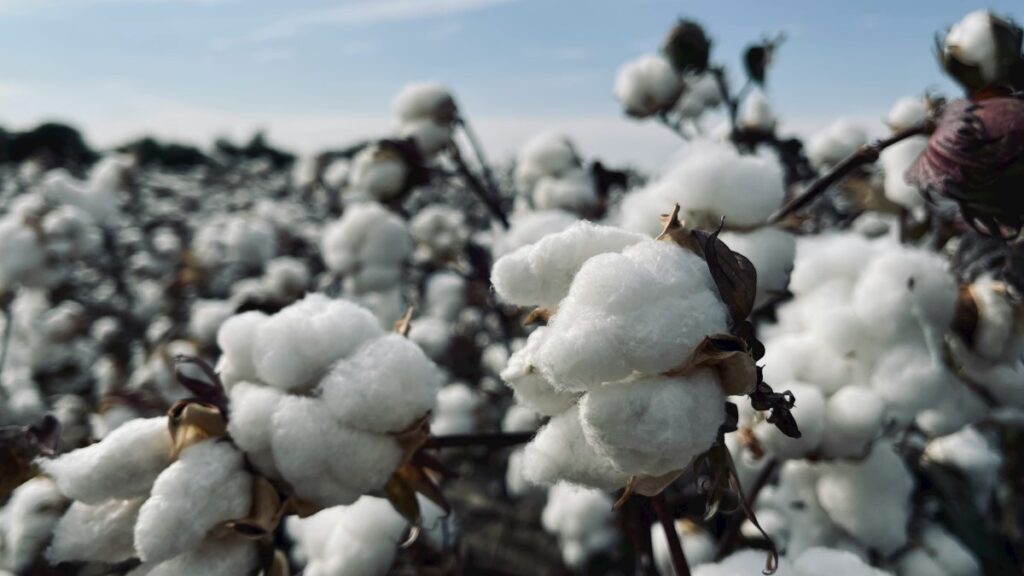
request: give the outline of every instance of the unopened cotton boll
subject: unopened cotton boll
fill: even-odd
[[[184,449],[179,458],[158,477],[149,496],[141,507],[135,527],[135,545],[143,562],[161,562],[198,547],[210,531],[223,522],[248,516],[251,507],[252,477],[245,469],[244,455],[227,442],[210,439]]]
[[[576,169],[558,177],[547,176],[540,179],[533,188],[533,200],[536,207],[542,210],[566,210],[578,213],[585,212],[594,206],[598,200],[591,175],[581,169]]]
[[[321,244],[321,251],[325,263],[332,272],[346,276],[346,282],[355,293],[388,289],[397,283],[401,276],[401,266],[411,253],[412,242],[405,224],[402,219],[379,204],[373,203],[361,203],[349,207],[340,219],[326,227]]]
[[[353,192],[365,194],[374,199],[389,200],[398,196],[406,188],[406,181],[410,170],[403,159],[394,150],[380,145],[376,144],[364,147],[354,158],[349,179]]]
[[[146,499],[141,497],[131,500],[111,500],[101,504],[91,505],[80,502],[74,502],[55,527],[52,540],[46,554],[51,563],[91,561],[116,564],[135,557],[134,530],[140,508]]]
[[[539,327],[531,334],[524,347],[512,354],[500,376],[513,390],[517,401],[540,414],[550,416],[554,416],[563,412],[577,401],[577,394],[557,391],[537,369],[538,354],[548,334],[548,327]]]
[[[867,143],[868,137],[864,129],[845,119],[841,119],[834,122],[813,135],[810,139],[807,146],[807,155],[812,164],[820,170],[834,166],[855,152],[862,146]]]
[[[494,244],[493,254],[496,259],[507,255],[520,248],[537,242],[549,235],[564,231],[580,220],[576,215],[562,210],[549,210],[545,211],[539,211],[517,212],[511,216],[511,226],[505,233],[498,236]]]
[[[321,382],[319,391],[328,410],[339,422],[356,429],[380,433],[399,432],[407,428],[434,407],[435,399],[443,380],[441,373],[416,344],[397,334],[388,334],[366,344],[351,357],[335,364]]]
[[[615,82],[614,92],[627,114],[639,118],[643,118],[659,113],[673,106],[682,92],[684,87],[682,78],[667,59],[660,55],[644,55],[627,63],[619,69]]]
[[[887,148],[881,152],[879,159],[885,175],[884,190],[887,199],[905,208],[912,209],[924,205],[924,197],[917,188],[907,183],[905,177],[906,172],[928,146],[928,138],[923,136],[917,136],[899,142]]]
[[[579,408],[582,427],[589,443],[617,467],[630,473],[657,476],[686,467],[693,459],[711,446],[725,417],[725,397],[713,372],[703,369],[683,378],[650,377],[603,386],[584,395]]]
[[[914,485],[914,479],[906,464],[899,457],[890,443],[876,442],[868,456],[861,462],[836,462],[825,466],[816,488],[819,502],[834,522],[867,546],[887,555],[904,546],[908,540],[907,525],[910,515],[910,498]]]
[[[4,507],[0,520],[2,535],[0,552],[6,556],[5,565],[20,574],[31,566],[48,542],[66,504],[65,500],[52,480],[41,476],[29,480],[14,490]]]
[[[614,490],[625,485],[629,475],[615,468],[608,459],[600,455],[594,446],[587,441],[581,425],[578,406],[551,418],[524,450],[523,471],[525,479],[536,484],[552,484],[560,480],[607,490]]]
[[[754,428],[754,433],[767,452],[781,459],[790,459],[802,457],[818,448],[824,435],[826,424],[825,418],[826,414],[825,400],[821,391],[813,386],[797,383],[788,383],[781,387],[792,392],[796,401],[791,413],[798,423],[801,434],[801,438],[792,438],[784,434],[772,423],[765,421],[759,422]]]
[[[536,243],[520,248],[497,261],[493,267],[491,280],[497,293],[505,301],[514,305],[553,307],[565,297],[576,274],[589,258],[604,253],[621,251],[626,247],[645,240],[644,236],[610,227],[595,225],[589,222],[578,222],[562,232],[546,236]]]
[[[91,504],[97,504],[113,498],[134,498],[149,493],[153,483],[169,462],[172,444],[166,417],[133,420],[119,427],[106,436],[101,442],[64,454],[54,459],[39,461],[43,472],[53,478],[63,494],[75,500]]]
[[[826,408],[825,419],[826,424],[822,447],[825,454],[831,457],[854,457],[864,454],[868,445],[881,431],[885,407],[884,401],[878,393],[869,388],[858,386],[848,386],[839,390],[828,399]]]
[[[796,238],[790,233],[769,226],[745,233],[723,232],[719,237],[730,249],[748,258],[754,266],[757,272],[755,308],[780,297],[786,293],[791,271],[794,265],[796,250]]]

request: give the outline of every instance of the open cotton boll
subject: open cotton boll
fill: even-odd
[[[397,122],[407,122],[421,120],[429,120],[440,124],[451,123],[456,115],[456,105],[450,90],[442,84],[435,82],[416,82],[404,86],[394,98],[392,102],[392,114]]]
[[[614,87],[614,93],[628,115],[639,118],[643,118],[663,111],[674,105],[684,88],[682,77],[662,55],[649,54],[628,62],[621,66],[617,74]]]
[[[924,99],[919,97],[902,97],[892,107],[886,117],[885,122],[894,132],[908,128],[926,119],[929,114]]]
[[[139,511],[134,540],[140,559],[146,562],[161,562],[198,547],[215,527],[227,521],[245,517],[250,512],[253,477],[245,470],[245,456],[229,443],[211,439],[193,445],[183,450],[179,458],[158,477],[149,496]]]
[[[620,252],[626,247],[645,240],[645,236],[580,220],[562,232],[546,236],[534,244],[520,248],[498,260],[493,267],[491,280],[498,295],[506,302],[521,306],[532,306],[555,307],[567,294],[574,277],[587,260],[599,254],[610,252]]]
[[[762,573],[765,567],[765,551],[759,550],[746,549],[735,552],[717,563],[709,563],[698,566],[693,569],[693,576],[752,576]],[[780,558],[777,569],[774,573],[775,576],[805,576],[794,571],[789,561],[785,558]]]
[[[577,394],[557,391],[540,372],[537,366],[538,359],[537,354],[544,344],[550,329],[546,327],[538,327],[529,337],[524,347],[512,354],[500,376],[514,392],[517,402],[543,415],[554,416],[563,412],[576,402]]]
[[[914,485],[914,479],[909,469],[896,453],[891,443],[877,441],[868,456],[861,462],[838,462],[825,465],[817,485],[817,494],[820,503],[834,522],[867,546],[884,554],[892,553],[905,545],[908,539],[907,526],[910,515],[910,498]]]
[[[676,520],[675,526],[685,556],[690,566],[699,566],[712,561],[714,557],[716,545],[710,534],[698,525],[688,520]],[[660,576],[676,576],[666,535],[659,522],[651,526],[651,541],[655,566]]]
[[[858,386],[846,386],[835,393],[827,401],[825,416],[825,427],[822,448],[826,455],[834,458],[855,457],[864,454],[869,443],[881,432],[885,407],[885,403],[880,395],[870,388]],[[798,421],[801,425],[803,432],[803,421]]]
[[[431,358],[437,360],[441,359],[449,349],[453,336],[451,325],[443,319],[430,316],[425,316],[413,320],[407,337],[418,346]]]
[[[426,304],[426,312],[432,316],[449,321],[455,321],[466,306],[466,280],[461,276],[453,272],[439,272],[430,276],[426,286],[424,299]]]
[[[436,435],[467,434],[474,432],[477,426],[476,412],[482,401],[478,394],[462,382],[442,387],[437,393],[437,407],[433,412],[430,427],[432,433]]]
[[[722,101],[721,90],[713,73],[707,72],[698,74],[688,74],[684,76],[684,83],[685,87],[682,95],[676,103],[675,109],[683,118],[697,118],[707,110],[719,106]]]
[[[9,289],[32,278],[37,275],[44,263],[45,252],[38,236],[31,228],[24,226],[13,217],[9,216],[0,220],[0,288]]]
[[[342,424],[361,430],[380,433],[399,432],[406,429],[434,407],[436,395],[443,381],[442,374],[417,345],[398,334],[388,334],[364,345],[353,356],[334,365],[321,382],[319,390],[327,410]]]
[[[924,197],[918,189],[906,182],[905,173],[927,147],[928,138],[924,136],[917,136],[899,142],[882,151],[879,158],[885,175],[884,184],[885,195],[888,200],[907,209],[913,209],[924,205]]]
[[[102,504],[90,505],[80,502],[74,502],[55,527],[52,540],[46,554],[48,560],[54,564],[65,562],[90,562],[119,563],[135,557],[134,530],[140,508],[146,498],[139,498],[131,500],[111,500]]]
[[[832,233],[803,238],[797,241],[796,257],[790,280],[790,290],[797,295],[805,295],[821,285],[839,279],[854,282],[866,267],[885,246],[879,242],[870,240],[858,234],[844,233]]]
[[[185,574],[200,574],[204,576],[235,576],[252,573],[258,566],[259,558],[256,544],[249,540],[238,538],[226,538],[222,539],[207,539],[199,547],[158,564],[144,563],[128,574],[128,576],[179,576]]]
[[[942,436],[954,433],[966,426],[980,422],[990,416],[992,409],[981,397],[967,386],[953,378],[951,384],[934,402],[932,406],[918,413],[914,419],[914,423],[927,435],[931,437]]]
[[[912,248],[900,248],[884,252],[870,262],[865,269],[853,293],[853,304],[859,316],[875,331],[876,337],[905,338],[924,329],[926,335],[930,332],[942,333],[951,325],[959,290],[948,269],[948,264],[942,256],[925,250]]]
[[[549,488],[547,502],[541,517],[542,524],[547,531],[557,536],[564,561],[567,566],[579,568],[590,556],[611,546],[617,539],[617,531],[614,521],[613,502],[610,496],[602,491],[582,488],[565,483],[559,483]]]
[[[346,275],[352,289],[358,293],[386,289],[397,283],[401,274],[401,266],[411,253],[412,242],[404,221],[398,216],[377,203],[361,203],[349,207],[340,219],[326,227],[321,243],[321,253],[327,267],[336,274]]]
[[[335,522],[325,546],[323,556],[308,564],[304,573],[313,576],[376,576],[385,574],[393,563],[407,525],[404,519],[394,510],[389,502],[381,498],[363,497],[351,506],[346,506],[336,515]]]
[[[101,442],[66,453],[52,460],[40,460],[39,464],[45,474],[54,479],[63,494],[75,500],[91,504],[97,504],[113,498],[133,498],[147,494],[158,476],[169,463],[172,445],[165,416],[146,419],[137,419],[124,424],[106,436]]]
[[[771,103],[764,92],[760,90],[754,90],[744,101],[739,112],[738,124],[745,129],[762,132],[774,132],[777,123],[777,119]]]
[[[5,566],[20,574],[30,567],[43,550],[52,535],[52,531],[61,516],[66,502],[57,487],[51,479],[40,476],[29,480],[13,491],[3,509],[3,514],[0,518],[0,526],[3,530],[0,550],[6,557]]]
[[[235,307],[230,301],[222,300],[198,300],[193,303],[188,328],[189,333],[201,343],[211,343],[215,340],[220,327],[227,319],[233,315]]]
[[[939,403],[948,388],[954,386],[953,377],[946,368],[933,359],[927,349],[918,345],[904,345],[892,348],[882,356],[876,365],[871,380],[871,386],[886,403],[890,414],[905,422],[919,411]]]
[[[662,226],[659,221],[659,215],[666,213],[666,200],[663,196],[661,184],[657,181],[652,184],[638,190],[631,191],[623,197],[617,209],[609,219],[610,222],[624,229],[655,237],[660,233]]]
[[[967,548],[958,540],[952,537],[947,531],[937,524],[929,524],[920,536],[920,545],[901,556],[895,563],[899,576],[979,576],[983,573],[979,562]]]
[[[648,374],[659,374],[682,364],[693,349],[708,335],[727,331],[726,312],[703,259],[673,243],[647,240],[626,248],[621,254],[609,253],[593,257],[584,264],[574,278],[568,294],[549,324],[549,334],[539,353],[539,369],[556,389],[576,391],[594,388],[605,382],[619,381],[636,371]]]
[[[401,157],[395,151],[377,144],[372,144],[365,147],[354,157],[349,178],[350,186],[355,194],[364,194],[374,199],[389,200],[394,198],[404,191],[409,172],[409,168]]]
[[[824,574],[831,576],[889,576],[889,573],[875,568],[865,562],[855,554],[846,551],[821,547],[816,547],[805,550],[793,560],[793,568],[798,576],[818,576]]]
[[[557,177],[547,176],[540,179],[533,188],[533,196],[534,204],[538,209],[545,210],[559,209],[583,213],[597,204],[597,197],[592,177],[582,169],[576,169]]]
[[[559,176],[580,167],[581,161],[570,139],[565,135],[555,132],[543,132],[533,137],[525,143],[519,151],[516,158],[515,179],[517,188],[527,193],[532,192],[534,186],[539,179],[546,176]]]
[[[272,432],[271,443],[274,460],[283,478],[290,483],[299,497],[327,506],[353,503],[362,493],[382,487],[401,462],[403,454],[396,440],[391,435],[381,435],[364,432],[338,424],[320,400],[306,397],[286,396],[280,403],[271,421]]]
[[[311,294],[259,323],[255,331],[252,356],[256,374],[261,381],[286,391],[299,391],[312,387],[334,361],[351,355],[366,342],[383,333],[377,319],[367,310],[347,300],[332,300],[321,294]]]
[[[809,140],[807,146],[807,156],[814,167],[820,170],[828,168],[837,164],[855,152],[868,141],[868,136],[864,129],[845,119],[840,119],[817,132]]]
[[[306,263],[301,259],[287,256],[282,256],[270,260],[265,267],[264,274],[261,280],[261,287],[272,297],[281,300],[296,298],[304,294],[309,283],[309,269]]]
[[[606,490],[614,490],[625,485],[630,475],[617,469],[588,442],[581,426],[579,408],[574,406],[551,419],[524,449],[523,474],[528,481],[537,484],[552,484],[560,480]]]
[[[235,444],[246,453],[248,459],[258,470],[272,477],[278,477],[271,450],[271,433],[270,424],[275,411],[285,394],[277,389],[246,382],[239,382],[230,389],[230,416],[227,429]]]
[[[998,59],[998,48],[991,13],[987,10],[978,10],[968,14],[950,29],[945,39],[943,50],[945,54],[955,55],[958,60],[964,64],[979,67],[983,80],[990,81],[996,80],[1000,63]]]
[[[546,236],[564,231],[580,220],[576,215],[562,210],[547,210],[542,211],[517,212],[511,216],[511,226],[505,233],[498,236],[494,244],[493,254],[496,259],[507,255],[520,248],[537,242]]]
[[[252,353],[256,330],[267,318],[266,314],[256,311],[250,311],[230,317],[223,322],[218,330],[216,341],[222,352],[221,362],[230,359],[232,374],[241,379],[256,379],[256,370]],[[230,386],[230,382],[225,381],[225,384]]]
[[[397,134],[402,138],[411,138],[422,156],[426,158],[430,158],[445,149],[452,141],[453,132],[450,125],[443,124],[427,119],[422,120],[403,121],[397,128]]]
[[[968,479],[980,510],[985,510],[998,483],[1003,460],[1001,453],[975,428],[968,426],[955,433],[931,440],[924,453],[930,460],[959,470]]]
[[[522,405],[514,404],[508,408],[503,417],[501,427],[502,431],[507,433],[526,432],[531,432],[537,430],[541,423],[540,415],[534,411]]]
[[[461,254],[469,238],[470,230],[466,225],[464,216],[461,211],[439,204],[432,204],[419,211],[410,221],[409,230],[412,237],[418,245],[418,253],[428,260],[435,261],[444,261],[456,258]]]
[[[780,459],[790,459],[803,457],[818,448],[824,435],[826,423],[825,419],[826,411],[825,398],[819,389],[810,385],[793,382],[780,387],[793,393],[796,402],[791,412],[798,423],[801,434],[801,438],[792,438],[784,434],[773,424],[766,421],[759,422],[754,428],[755,435],[766,451]]]
[[[827,543],[836,542],[841,535],[841,531],[831,519],[819,500],[816,489],[820,476],[820,471],[817,465],[807,460],[788,460],[780,467],[777,488],[766,496],[771,496],[771,504],[784,518],[785,545],[788,555],[796,555],[804,550]]]
[[[648,377],[596,388],[581,398],[579,411],[583,430],[589,444],[606,457],[618,468],[635,475],[657,476],[686,467],[694,457],[706,451],[714,441],[725,416],[724,406],[725,398],[715,374],[708,370],[701,370],[683,378]]]
[[[790,273],[794,265],[796,249],[796,238],[790,233],[769,226],[745,233],[723,232],[719,237],[730,249],[748,258],[757,270],[757,280],[755,308],[785,294],[789,280]]]

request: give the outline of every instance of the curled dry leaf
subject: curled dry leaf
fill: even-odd
[[[525,326],[536,324],[546,325],[554,314],[554,311],[548,308],[541,307],[537,307],[530,312],[524,319],[522,323]]]
[[[220,377],[210,365],[200,358],[182,355],[174,357],[175,377],[180,384],[194,394],[196,401],[215,406],[226,416],[228,413],[229,401]],[[197,377],[186,374],[186,367],[197,367],[201,377]]]
[[[684,365],[664,374],[668,376],[684,376],[702,368],[710,368],[717,371],[723,392],[727,395],[744,395],[753,391],[757,383],[757,368],[749,347],[743,339],[729,334],[718,334],[705,337],[694,351],[690,358]]]
[[[225,526],[236,534],[248,539],[258,540],[272,535],[274,531],[289,508],[289,503],[282,500],[276,488],[264,477],[256,476],[252,485],[252,503],[249,515],[243,518],[227,522]]]

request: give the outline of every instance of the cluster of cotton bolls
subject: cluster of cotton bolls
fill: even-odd
[[[193,246],[197,257],[202,266],[213,269],[229,266],[260,268],[277,253],[277,237],[272,225],[261,218],[231,215],[212,218],[197,230]]]
[[[511,305],[544,307],[553,313],[548,324],[531,333],[524,347],[511,356],[502,375],[520,403],[552,419],[526,448],[523,459],[524,473],[532,482],[551,483],[561,480],[606,489],[621,488],[632,475],[658,476],[681,469],[711,445],[724,418],[724,396],[715,373],[701,369],[684,376],[662,376],[684,364],[704,337],[727,331],[726,313],[704,260],[674,244],[617,229],[582,222],[505,256],[494,265],[492,280],[499,296]]]
[[[553,132],[545,132],[533,137],[520,150],[516,159],[515,181],[520,192],[529,198],[534,208],[541,211],[562,210],[584,215],[597,204],[598,200],[592,176],[583,168],[583,163],[572,142],[564,135]]]

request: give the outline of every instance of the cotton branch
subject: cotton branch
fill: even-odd
[[[675,570],[676,576],[690,576],[691,572],[683,550],[682,545],[675,527],[674,520],[667,508],[664,494],[660,494],[651,498],[651,503],[660,524],[665,533],[671,555],[673,565]]]
[[[768,223],[773,224],[777,223],[789,215],[805,207],[835,184],[857,168],[876,162],[881,152],[890,146],[914,136],[931,134],[935,128],[935,122],[930,118],[919,123],[897,132],[888,138],[863,146],[834,167],[827,173],[819,178],[800,194],[789,201],[777,212],[769,218]]]
[[[500,202],[494,189],[490,190],[474,175],[463,159],[459,150],[456,146],[452,146],[452,157],[455,161],[457,174],[464,179],[471,190],[485,205],[494,218],[499,221],[504,228],[508,229],[510,225],[507,217],[500,206]]]
[[[492,190],[497,190],[497,186],[489,163],[484,152],[483,147],[469,123],[465,117],[459,116],[456,122],[461,127],[480,166],[481,171],[486,184]]]

